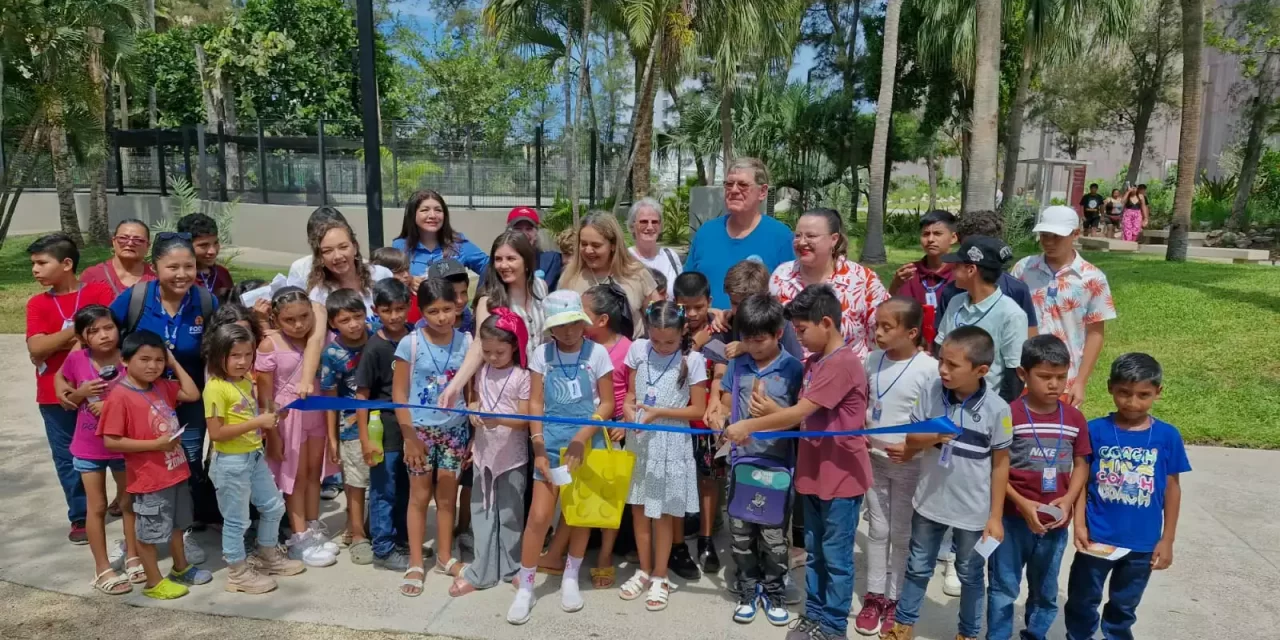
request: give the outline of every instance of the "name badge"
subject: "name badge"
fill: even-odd
[[[881,419],[882,415],[882,404],[877,400],[873,407],[872,411],[872,415],[873,421],[878,423]]]
[[[945,468],[949,468],[951,467],[954,444],[953,442],[947,442],[942,445],[938,462],[941,467]]]
[[[60,329],[64,330],[72,328],[74,325],[74,319],[64,319]]]
[[[937,296],[934,292],[930,291],[925,294],[926,301],[926,305],[934,307],[938,306]]]
[[[580,400],[582,397],[582,390],[578,378],[575,378],[568,380],[567,388],[569,397],[572,400]]]
[[[1058,477],[1056,467],[1051,466],[1043,469],[1042,476],[1041,490],[1045,493],[1052,493],[1057,491],[1057,481]]]
[[[651,386],[647,388],[643,401],[643,404],[651,407],[656,405],[657,391],[655,387]]]

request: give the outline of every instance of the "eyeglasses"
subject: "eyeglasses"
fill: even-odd
[[[116,236],[112,239],[118,244],[124,246],[142,246],[146,245],[148,241],[146,238],[137,236],[122,236]]]
[[[746,191],[752,187],[757,186],[755,183],[743,181],[737,181],[735,182],[726,182],[722,185],[726,191],[731,191],[735,190]]]
[[[657,220],[637,220],[635,223],[636,226],[660,226],[661,222]]]
[[[815,243],[824,238],[828,237],[829,234],[802,234],[798,233],[794,235],[794,240],[802,240],[809,243]]]

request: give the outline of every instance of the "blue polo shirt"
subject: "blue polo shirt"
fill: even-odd
[[[755,229],[745,237],[740,239],[731,238],[726,229],[727,214],[706,222],[698,229],[692,241],[683,271],[697,271],[706,276],[709,281],[713,307],[720,309],[729,309],[729,300],[723,289],[724,279],[728,269],[746,259],[753,258],[763,263],[768,273],[772,273],[780,264],[795,259],[792,243],[793,235],[792,230],[780,221],[764,215]]]
[[[201,355],[201,346],[205,328],[195,284],[186,294],[177,317],[171,317],[159,301],[158,281],[149,281],[146,290],[146,301],[138,320],[137,329],[150,331],[173,343],[172,352],[179,363],[199,386],[203,387],[204,377],[204,361]],[[121,293],[111,304],[111,312],[122,322],[126,322],[132,292],[132,287]],[[212,300],[211,311],[217,309],[218,302],[215,296]]]
[[[731,423],[749,418],[749,402],[757,380],[762,381],[764,394],[783,408],[794,406],[797,401],[803,380],[803,363],[785,351],[781,351],[776,359],[763,368],[759,368],[757,362],[748,354],[740,355],[731,361],[727,374],[721,378],[721,390],[733,395],[735,386],[738,400],[736,413],[729,418]],[[776,458],[789,465],[795,465],[793,440],[787,439],[762,440],[753,438],[748,444],[738,449],[738,454],[765,455]]]
[[[419,242],[414,251],[406,250],[406,243],[404,238],[396,238],[392,244],[393,248],[403,251],[409,259],[411,275],[417,277],[426,276],[429,266],[444,259],[444,246],[437,246],[434,250],[429,250]],[[467,268],[479,276],[483,276],[490,259],[486,253],[459,233],[451,256]]]

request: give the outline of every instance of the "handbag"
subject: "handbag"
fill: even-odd
[[[784,526],[792,488],[793,471],[785,462],[774,457],[765,455],[738,455],[736,445],[733,450],[729,477],[730,483],[727,510],[730,517],[767,527],[779,527]],[[731,418],[738,418],[739,396],[737,367],[735,364],[732,388]]]
[[[573,474],[573,481],[561,489],[562,511],[567,524],[575,527],[615,529],[619,527],[630,489],[631,479],[635,464],[635,454],[613,446],[606,429],[604,440],[606,444],[605,449],[589,448],[585,451],[583,463]],[[568,448],[561,448],[562,460]]]

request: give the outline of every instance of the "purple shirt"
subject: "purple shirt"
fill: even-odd
[[[86,400],[79,405],[77,413],[76,427],[70,447],[70,452],[74,457],[87,460],[106,460],[123,459],[123,455],[108,450],[105,446],[103,437],[96,435],[99,418],[89,411],[89,404]],[[82,383],[99,379],[99,374],[92,362],[87,349],[81,349],[73,352],[68,356],[62,368],[62,375],[73,388],[78,388]],[[104,400],[124,377],[124,365],[118,366],[119,375],[110,383],[101,397]]]

